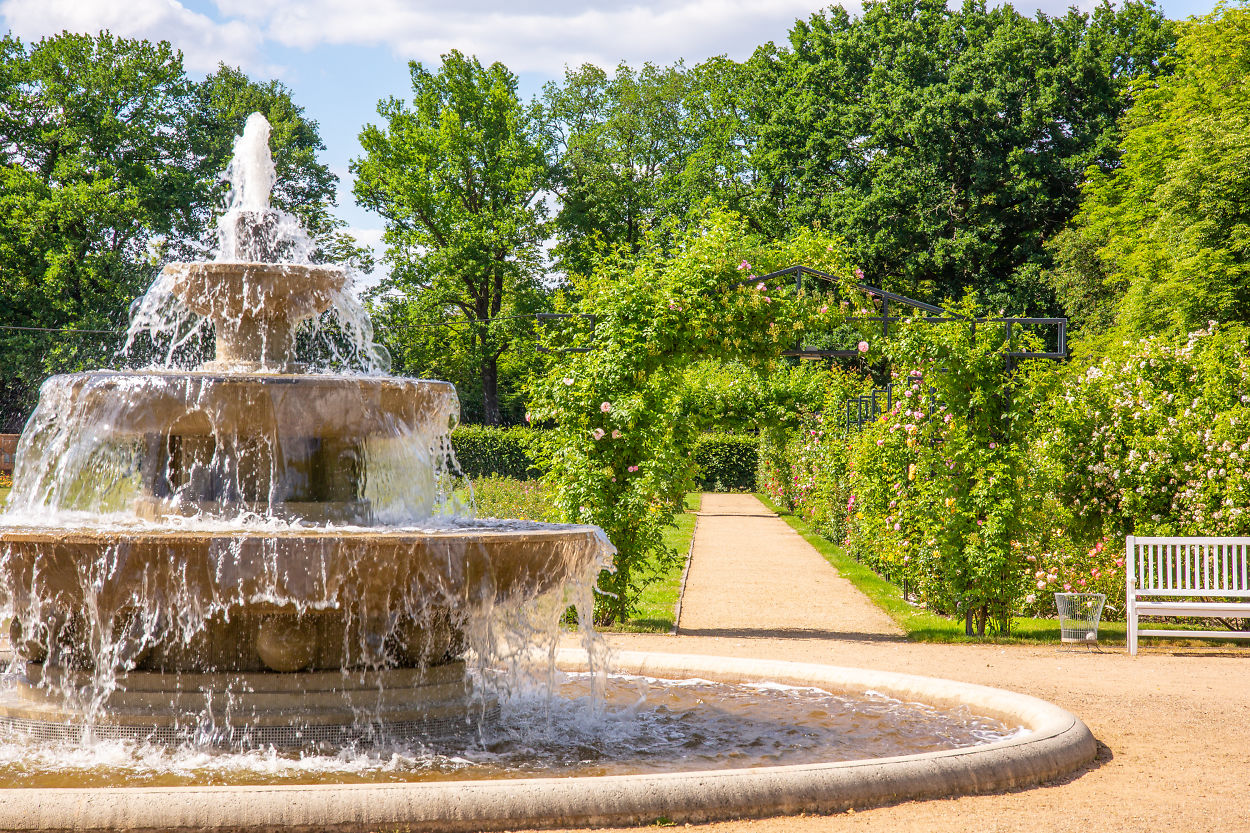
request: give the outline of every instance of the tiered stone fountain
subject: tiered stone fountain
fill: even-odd
[[[81,373],[50,378],[20,442],[10,511],[0,527],[0,599],[12,617],[11,642],[26,666],[16,692],[0,702],[0,723],[42,735],[82,734],[174,740],[187,737],[248,744],[292,744],[349,739],[377,732],[424,732],[489,710],[489,698],[473,696],[464,670],[465,628],[499,602],[536,596],[599,563],[608,545],[596,527],[528,524],[492,526],[437,516],[459,401],[449,383],[371,375],[310,374],[295,358],[295,329],[343,299],[348,276],[340,267],[265,261],[292,251],[289,219],[267,206],[272,176],[264,119],[254,115],[236,149],[233,206],[223,218],[223,260],[168,265],[140,308],[183,308],[213,323],[216,357],[198,369]]]

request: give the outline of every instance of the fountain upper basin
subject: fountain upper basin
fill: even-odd
[[[162,278],[169,281],[171,291],[194,312],[213,321],[216,334],[216,356],[209,368],[252,372],[265,370],[294,371],[301,367],[294,359],[295,330],[298,323],[329,309],[347,282],[347,274],[341,267],[303,264],[233,262],[172,263],[165,267]]]

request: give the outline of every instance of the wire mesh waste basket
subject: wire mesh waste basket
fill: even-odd
[[[1099,622],[1106,598],[1105,594],[1097,593],[1071,593],[1059,592],[1054,594],[1059,617],[1062,643],[1077,643],[1096,645]]]

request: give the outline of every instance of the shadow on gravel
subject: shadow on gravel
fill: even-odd
[[[856,642],[884,642],[905,643],[909,641],[906,636],[868,632],[844,632],[821,629],[805,628],[754,629],[748,628],[688,628],[682,627],[677,630],[677,634],[683,636],[760,639],[790,639],[813,640],[823,639]]]

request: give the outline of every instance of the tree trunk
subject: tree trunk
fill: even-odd
[[[483,419],[485,424],[495,426],[500,424],[501,416],[498,399],[498,386],[497,369],[498,355],[494,353],[483,356],[482,367]]]

